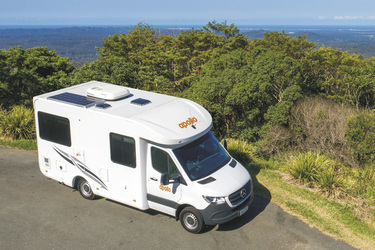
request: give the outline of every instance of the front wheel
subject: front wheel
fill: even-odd
[[[91,200],[95,198],[95,194],[94,194],[90,185],[85,179],[81,179],[78,183],[78,189],[81,195],[86,199],[87,199]]]
[[[192,207],[185,207],[181,212],[179,218],[183,227],[188,231],[192,233],[199,233],[205,226],[204,220],[203,219],[199,211]]]

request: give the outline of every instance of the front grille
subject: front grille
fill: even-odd
[[[251,193],[251,182],[250,179],[248,183],[247,183],[241,188],[235,192],[230,195],[229,196],[229,200],[232,205],[235,206],[241,203],[248,198],[248,197]],[[241,197],[241,190],[242,190],[244,189],[246,190],[246,194],[245,197]]]

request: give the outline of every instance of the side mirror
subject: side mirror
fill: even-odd
[[[160,183],[165,186],[166,185],[170,184],[169,183],[169,176],[167,172],[166,172],[162,174],[160,179]]]
[[[181,179],[181,177],[178,173],[178,175],[174,177],[172,177],[166,172],[162,174],[160,180],[160,184],[165,185],[163,186],[173,183],[180,183]]]

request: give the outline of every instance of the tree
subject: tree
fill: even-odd
[[[217,23],[215,20],[212,22],[210,22],[205,26],[203,28],[205,31],[215,33],[213,34],[225,36],[225,38],[235,37],[235,36],[239,34],[240,30],[233,24],[232,24],[229,26],[228,27],[227,21],[221,23]]]
[[[305,86],[308,87],[310,93],[325,96],[339,102],[346,103],[356,107],[368,107],[374,105],[373,91],[375,70],[374,72],[374,64],[371,60],[365,59],[361,56],[355,54],[349,55],[348,52],[343,52],[339,50],[335,50],[323,46],[317,50],[307,53],[301,61],[302,65],[302,74],[305,80]]]
[[[365,164],[367,162],[374,160],[375,156],[375,151],[374,147],[375,141],[375,114],[372,112],[362,112],[355,116],[351,116],[348,121],[347,128],[346,139],[349,146],[353,149],[353,153],[358,163],[361,165]]]
[[[205,63],[224,54],[239,48],[245,48],[247,44],[247,39],[243,36],[238,34],[238,30],[233,24],[229,27],[225,24],[217,24],[214,22],[208,24],[211,28],[224,33],[226,35],[220,35],[213,31],[192,29],[187,31],[182,31],[180,35],[176,37],[168,35],[163,36],[160,32],[147,25],[140,24],[129,31],[129,34],[116,34],[104,39],[102,48],[98,50],[100,62],[92,62],[93,66],[85,65],[82,70],[78,70],[74,81],[77,82],[81,79],[92,79],[93,76],[99,79],[108,79],[117,84],[130,86],[143,89],[167,93],[178,93],[190,87],[192,79],[195,75],[200,74],[203,68]],[[114,73],[118,74],[122,71],[125,72],[118,77]],[[104,66],[107,62],[108,66]],[[82,71],[89,71],[90,73]]]
[[[345,66],[347,65],[340,66],[339,71],[342,76],[338,82],[340,86],[339,87],[338,95],[341,102],[348,103],[357,108],[362,107],[366,108],[371,107],[375,104],[374,96],[375,76],[375,64],[363,59],[359,59],[354,65],[350,66]]]
[[[74,70],[74,65],[66,58],[62,58],[57,55],[55,51],[49,51],[47,47],[38,47],[24,50],[21,46],[16,47],[12,47],[8,50],[0,50],[0,64],[2,75],[0,80],[1,84],[0,86],[2,94],[1,105],[5,108],[9,108],[14,105],[25,105],[32,108],[32,100],[33,96],[52,91],[70,85],[69,78],[70,73]]]
[[[197,75],[193,82],[192,87],[185,92],[185,96],[198,102],[208,109],[214,118],[214,131],[217,136],[222,137],[229,137],[240,138],[252,141],[259,139],[261,129],[268,122],[265,118],[265,114],[269,114],[267,118],[273,121],[278,122],[287,120],[291,104],[300,97],[297,93],[293,96],[291,92],[300,91],[301,88],[291,86],[298,86],[302,81],[299,74],[299,63],[293,59],[266,49],[255,49],[249,52],[240,49],[221,56],[208,62],[201,74]],[[280,117],[271,119],[272,113],[281,111],[280,109],[286,110],[281,115],[286,117]],[[270,108],[276,105],[278,107]]]
[[[316,47],[314,42],[307,41],[305,34],[304,36],[299,36],[296,38],[289,35],[283,32],[271,31],[273,32],[265,32],[264,37],[259,39],[255,39],[249,43],[249,49],[260,48],[264,48],[269,49],[273,51],[282,53],[283,55],[288,56],[295,59],[300,59],[304,57],[308,53],[315,50]]]

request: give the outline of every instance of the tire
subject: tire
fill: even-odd
[[[94,194],[90,185],[85,179],[80,179],[80,181],[78,183],[78,189],[82,197],[86,198],[84,199],[93,200],[95,198],[95,194]]]
[[[179,217],[181,224],[188,232],[198,234],[205,226],[204,220],[203,220],[202,216],[199,211],[194,208],[190,206],[189,207],[185,207],[181,212]]]

